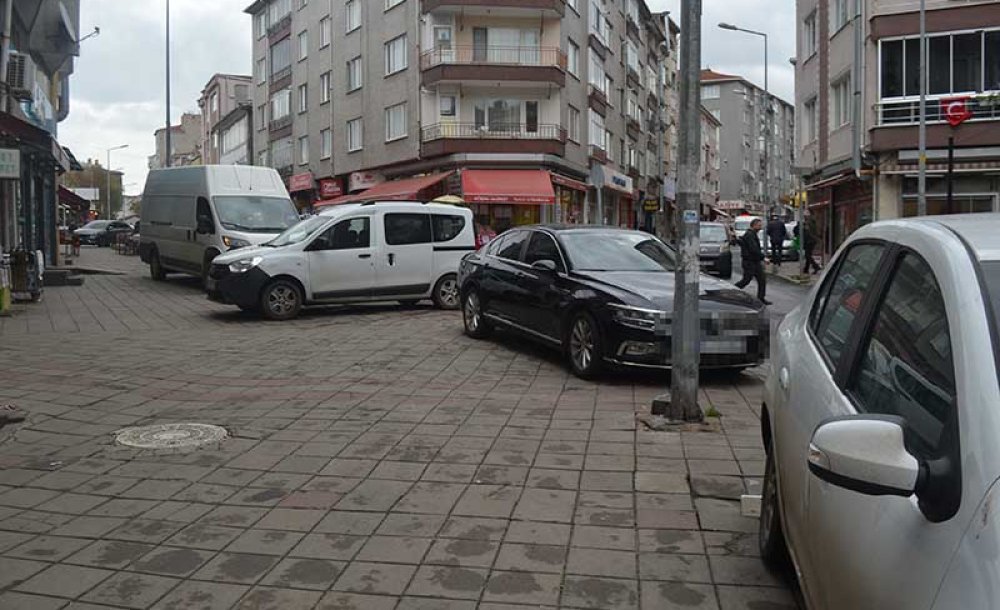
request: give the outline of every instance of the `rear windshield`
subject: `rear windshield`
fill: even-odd
[[[734,223],[734,229],[738,232],[744,232],[750,228],[753,219],[737,219]]]
[[[716,225],[700,225],[700,240],[708,242],[723,242],[727,240],[726,230],[722,226]]]

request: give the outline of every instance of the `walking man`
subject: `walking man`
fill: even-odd
[[[804,260],[803,275],[809,275],[811,267],[817,274],[820,270],[820,267],[813,258],[813,253],[816,246],[816,229],[811,218],[805,220],[802,232],[802,241]]]
[[[777,215],[772,215],[771,219],[767,226],[766,231],[770,245],[771,261],[778,269],[782,262],[782,251],[784,242],[787,238],[787,228]]]
[[[757,298],[765,304],[770,306],[771,302],[766,300],[766,284],[764,264],[765,256],[760,243],[759,233],[763,224],[760,219],[754,219],[749,228],[739,239],[741,248],[743,278],[736,283],[737,288],[743,289],[754,279],[757,283]]]

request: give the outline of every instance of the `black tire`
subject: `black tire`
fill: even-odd
[[[574,315],[568,327],[564,341],[564,350],[572,372],[578,377],[585,379],[595,379],[603,370],[603,342],[599,326],[593,316],[587,312],[581,311]]]
[[[488,322],[482,315],[482,304],[479,293],[476,289],[471,289],[466,292],[462,299],[462,311],[465,334],[474,339],[485,339],[491,335],[493,330],[493,325]]]
[[[301,310],[303,298],[302,291],[296,283],[290,280],[279,278],[268,283],[261,292],[259,308],[261,312],[267,319],[279,321],[289,320],[295,318]]]
[[[775,464],[772,447],[768,447],[762,493],[758,535],[759,552],[762,558],[770,567],[782,570],[786,569],[790,564],[790,560],[782,526],[780,511],[778,504],[778,492],[776,483]]]
[[[219,252],[215,250],[207,250],[204,256],[201,273],[201,282],[203,290],[207,290],[209,277],[212,261],[217,256],[219,256]]]
[[[461,305],[461,301],[456,274],[451,273],[443,276],[438,280],[434,287],[432,294],[432,299],[436,307],[443,310],[457,310]]]
[[[154,247],[149,254],[149,259],[150,277],[155,281],[162,281],[166,279],[167,272],[162,266],[157,250]]]

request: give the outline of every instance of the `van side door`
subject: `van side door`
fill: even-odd
[[[432,279],[433,253],[431,223],[430,213],[425,212],[387,212],[382,215],[382,239],[376,261],[377,274],[375,296],[423,296],[430,292]]]

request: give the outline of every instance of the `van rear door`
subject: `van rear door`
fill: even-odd
[[[432,235],[430,214],[426,212],[387,212],[382,215],[382,229],[380,251],[376,259],[376,283],[375,296],[421,296],[430,292],[433,261]]]

